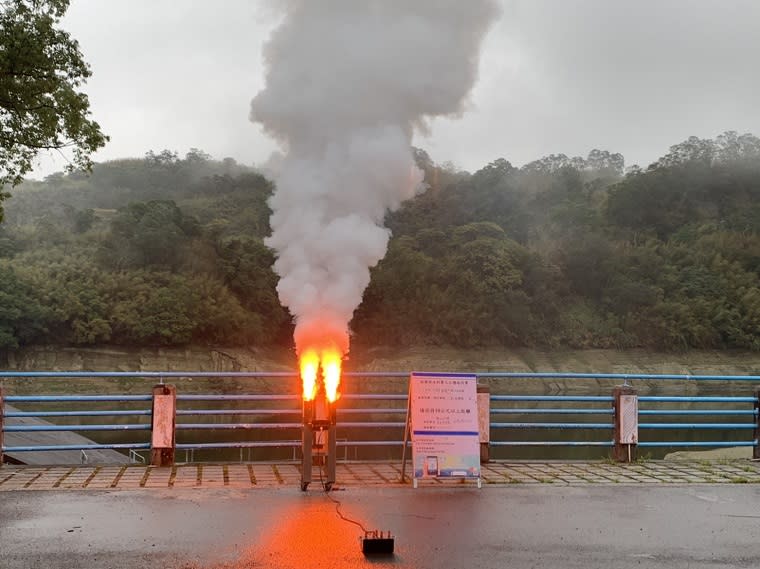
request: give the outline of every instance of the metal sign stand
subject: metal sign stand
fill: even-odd
[[[406,481],[406,458],[411,426],[411,380],[408,385],[407,396],[407,407],[405,424],[403,441],[401,473],[401,482],[403,485]],[[414,487],[417,488],[417,483],[415,478],[414,483]]]

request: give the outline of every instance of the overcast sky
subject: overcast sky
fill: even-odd
[[[585,156],[593,147],[623,153],[627,164],[649,164],[687,136],[713,137],[727,129],[760,134],[760,3],[756,0],[640,0],[634,3],[605,0],[504,0],[502,17],[483,45],[479,79],[464,117],[436,120],[429,136],[416,135],[415,145],[425,148],[437,162],[451,161],[462,169],[474,170],[501,156],[518,165],[551,153]],[[276,147],[248,118],[250,100],[263,86],[261,48],[278,19],[268,5],[247,0],[73,0],[63,25],[77,40],[94,73],[87,86],[94,115],[112,140],[94,157],[100,161],[168,148],[183,154],[193,146],[219,158],[230,156],[245,164],[263,163]],[[42,176],[62,167],[62,161],[43,156],[35,175]]]

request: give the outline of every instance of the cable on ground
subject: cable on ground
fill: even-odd
[[[365,534],[369,533],[365,526],[360,522],[349,517],[343,514],[341,510],[342,502],[331,495],[324,482],[323,473],[324,465],[320,465],[319,471],[320,483],[324,491],[326,497],[335,504],[336,513],[339,518],[360,528]],[[323,431],[317,432],[317,444],[319,445],[323,444],[321,439],[323,435]]]

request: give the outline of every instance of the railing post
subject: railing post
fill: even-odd
[[[480,453],[480,464],[488,463],[490,459],[490,387],[486,384],[477,384],[477,400],[479,431]]]
[[[0,468],[3,464],[3,460],[4,428],[4,395],[3,388],[4,387],[0,386]]]
[[[755,417],[755,428],[753,433],[755,442],[753,448],[753,459],[760,459],[760,445],[758,445],[758,440],[760,437],[760,386],[756,386],[754,391],[755,399],[754,403]]]
[[[613,459],[618,462],[630,462],[636,459],[636,452],[638,441],[638,398],[636,390],[628,385],[616,386],[613,390],[614,436]]]
[[[172,466],[175,461],[176,437],[176,387],[172,385],[160,384],[153,387],[151,450],[151,466]]]

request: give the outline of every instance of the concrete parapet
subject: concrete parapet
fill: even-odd
[[[487,464],[490,460],[490,387],[486,384],[477,384],[477,402],[479,430],[480,454],[480,460],[481,464]]]
[[[169,466],[174,465],[176,445],[176,386],[160,384],[153,387],[152,422],[151,447],[151,466]]]
[[[638,439],[638,399],[637,392],[632,386],[623,385],[613,388],[614,435],[613,459],[618,462],[630,462],[636,459]]]

